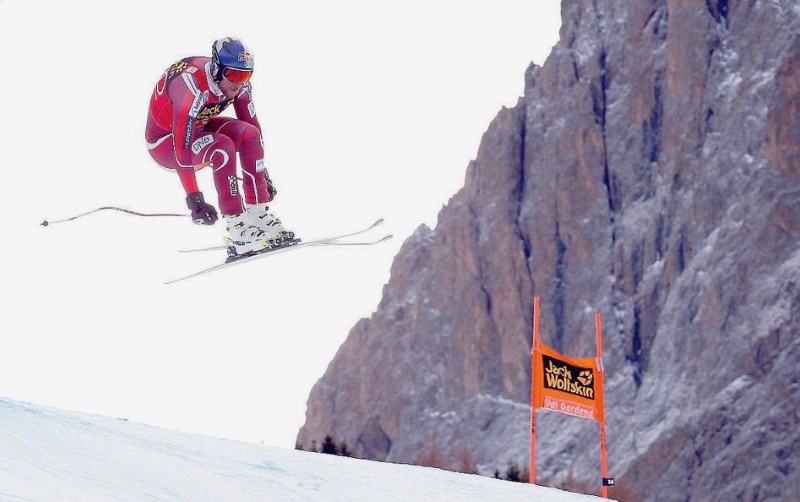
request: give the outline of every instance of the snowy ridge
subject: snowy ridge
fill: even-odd
[[[170,431],[117,419],[56,410],[0,398],[0,501],[93,501],[273,501],[403,501],[414,500],[437,501],[531,501],[572,502],[598,500],[594,497],[547,488],[415,466],[383,463],[264,446]]]

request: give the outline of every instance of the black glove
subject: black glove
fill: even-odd
[[[187,206],[192,212],[191,216],[195,224],[200,224],[213,225],[218,218],[217,210],[211,205],[206,203],[201,192],[195,192],[190,194],[186,198]]]
[[[271,179],[268,178],[266,179],[267,183],[267,189],[269,196],[269,201],[272,201],[277,193],[276,189],[272,183]]]

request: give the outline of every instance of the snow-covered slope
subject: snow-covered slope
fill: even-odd
[[[215,501],[526,501],[578,502],[598,499],[553,489],[422,467],[374,462],[250,444],[165,430],[117,419],[56,410],[0,398],[0,501],[58,501]]]

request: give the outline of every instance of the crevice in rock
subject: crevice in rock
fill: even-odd
[[[476,238],[475,245],[475,250],[478,269],[476,280],[484,297],[485,301],[484,305],[486,310],[488,319],[490,320],[494,328],[495,332],[499,335],[499,330],[498,325],[493,316],[492,307],[491,295],[485,283],[484,264],[482,259],[482,255],[480,247],[481,230],[480,223],[477,213],[471,204],[467,204],[475,229]]]
[[[683,231],[681,230],[679,238],[677,253],[677,260],[678,270],[680,274],[685,270],[686,266],[686,254],[685,235]]]
[[[645,369],[644,366],[644,361],[642,353],[641,318],[641,313],[638,306],[635,305],[633,309],[633,322],[631,339],[630,352],[626,354],[626,358],[633,366],[633,377],[637,390],[641,385]]]
[[[556,252],[556,263],[554,291],[553,298],[555,337],[555,344],[556,350],[563,351],[564,327],[566,321],[565,290],[565,280],[564,275],[565,269],[564,262],[564,258],[567,248],[561,236],[559,219],[557,215],[556,220],[555,238]]]
[[[601,128],[603,169],[603,182],[606,188],[607,197],[611,230],[612,246],[616,239],[616,226],[615,228],[616,215],[621,208],[621,202],[619,198],[617,187],[609,167],[607,143],[607,131],[606,129],[608,104],[607,99],[607,94],[609,83],[609,78],[607,64],[607,54],[605,48],[601,48],[599,57],[600,79],[599,89],[592,85],[592,94],[595,123]]]
[[[576,35],[573,33],[569,41],[568,46],[570,58],[571,63],[575,82],[579,82],[580,78],[578,62],[575,56],[574,45],[576,41]]]
[[[480,284],[480,288],[485,298],[485,307],[488,314],[489,318],[493,320],[492,309],[492,304],[491,295],[481,280]]]
[[[706,5],[707,9],[716,22],[722,25],[725,29],[729,29],[730,25],[729,14],[729,0],[706,0]]]
[[[664,252],[666,235],[665,237],[665,228],[666,228],[664,212],[661,212],[657,215],[656,220],[654,236],[654,246],[656,254],[656,260],[660,260],[663,256]]]
[[[714,110],[710,108],[707,108],[705,114],[705,124],[701,140],[701,144],[703,143],[706,136],[711,132],[713,128]]]
[[[524,256],[524,261],[529,278],[533,276],[530,267],[531,248],[529,236],[524,232],[521,223],[521,216],[525,193],[526,185],[526,175],[525,171],[526,159],[526,127],[527,121],[526,104],[523,102],[520,106],[522,110],[520,122],[520,143],[518,169],[518,183],[516,197],[516,205],[515,230],[522,243]]]
[[[656,75],[654,85],[653,92],[654,104],[649,117],[642,125],[642,144],[644,149],[643,156],[652,164],[657,163],[659,159],[661,151],[661,143],[663,108],[662,90],[665,70],[659,69]]]

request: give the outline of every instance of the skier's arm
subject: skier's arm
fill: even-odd
[[[175,154],[178,165],[177,171],[187,196],[185,201],[192,212],[193,223],[211,225],[217,220],[218,216],[215,208],[204,201],[203,195],[199,190],[196,177],[191,146],[195,136],[194,125],[196,121],[196,117],[206,100],[207,94],[200,93],[197,83],[193,76],[187,73],[182,73],[180,77],[173,80],[170,84],[168,92],[173,105],[173,122],[172,126]]]
[[[237,119],[244,121],[256,127],[261,135],[262,130],[258,120],[252,98],[252,84],[248,82],[243,87],[239,94],[234,101],[234,107]]]
[[[234,101],[234,107],[237,119],[252,125],[258,129],[262,147],[263,147],[263,135],[261,127],[256,114],[252,98],[252,84],[248,82],[243,87],[239,94]],[[267,183],[267,190],[269,194],[270,200],[274,199],[277,192],[266,170],[263,173]]]
[[[176,160],[179,166],[177,170],[183,186],[187,194],[198,192],[195,170],[192,159],[191,145],[195,138],[194,128],[197,114],[205,102],[204,95],[200,92],[196,81],[190,73],[182,73],[179,77],[170,82],[168,92],[173,105],[173,119],[172,128],[174,140]]]

